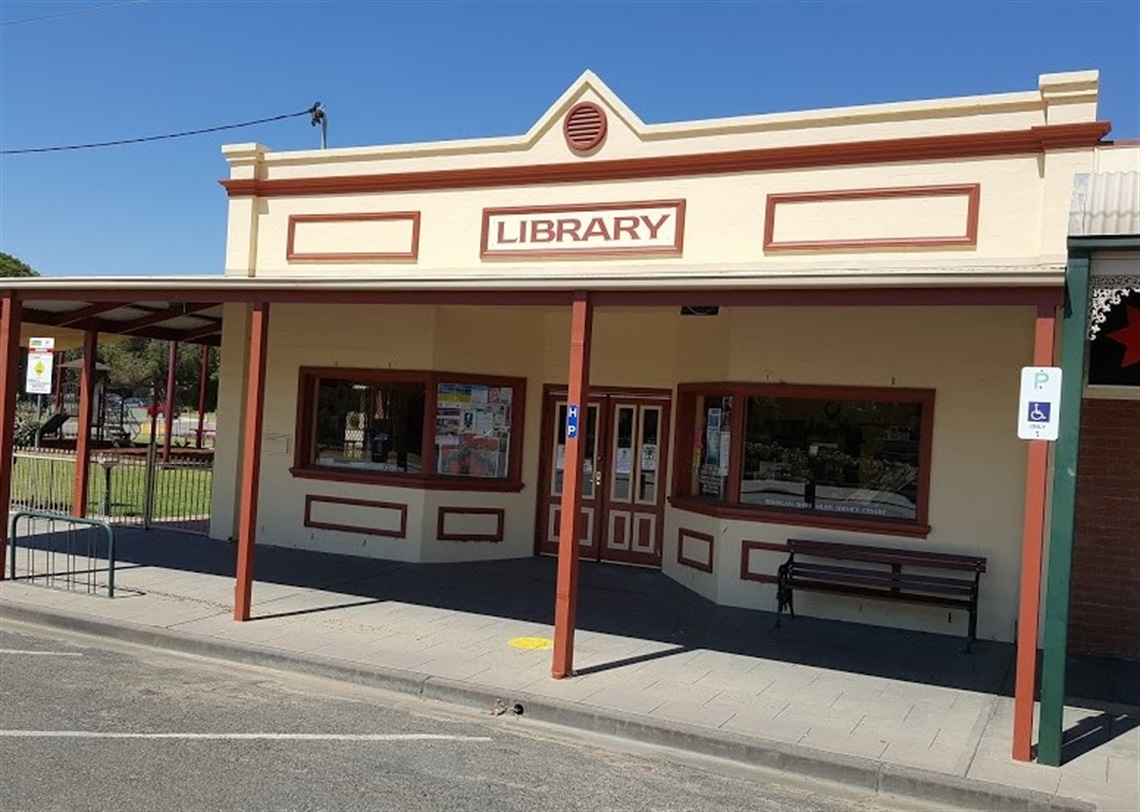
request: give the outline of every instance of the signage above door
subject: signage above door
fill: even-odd
[[[608,257],[632,255],[681,255],[683,247],[685,200],[584,204],[562,206],[483,209],[481,258],[513,258]]]

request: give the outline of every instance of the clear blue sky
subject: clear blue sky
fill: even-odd
[[[153,0],[71,15],[66,12],[112,4],[116,0],[4,2],[0,6],[0,145],[6,149],[99,141],[199,128],[299,111],[320,99],[329,111],[331,147],[521,134],[586,67],[592,69],[647,123],[878,102],[1036,89],[1038,73],[1097,68],[1101,73],[1101,118],[1113,121],[1112,139],[1140,136],[1140,1],[1102,2],[672,2],[471,2],[445,3]],[[304,117],[254,128],[144,145],[68,153],[0,157],[0,249],[18,256],[46,275],[222,273],[227,199],[216,181],[227,175],[221,144],[257,140],[275,149],[314,148],[319,136]]]

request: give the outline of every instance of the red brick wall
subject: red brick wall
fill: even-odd
[[[1073,652],[1140,658],[1140,401],[1088,399],[1083,401],[1077,490],[1069,633],[1069,647]]]

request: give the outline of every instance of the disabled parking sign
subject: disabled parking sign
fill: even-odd
[[[1062,372],[1058,367],[1026,367],[1022,369],[1018,426],[1018,437],[1022,439],[1054,441],[1058,439]]]

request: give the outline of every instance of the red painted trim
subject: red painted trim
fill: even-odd
[[[763,524],[845,530],[855,532],[916,538],[927,538],[932,528],[926,524],[914,524],[894,523],[886,520],[858,519],[817,513],[775,510],[713,502],[699,498],[673,495],[669,499],[669,504],[676,509],[716,518],[748,521]]]
[[[573,647],[576,622],[579,558],[579,539],[581,527],[583,435],[587,418],[592,335],[593,306],[586,293],[577,295],[572,306],[568,379],[568,402],[580,409],[579,424],[582,430],[575,439],[567,437],[565,457],[557,570],[554,637],[554,652],[552,660],[552,675],[556,680],[573,674]]]
[[[1038,154],[1050,149],[1069,149],[1095,146],[1112,127],[1106,121],[1036,126],[1018,130],[848,142],[626,159],[581,161],[564,163],[307,178],[256,179],[224,179],[219,181],[230,197],[277,197],[307,195],[340,195],[381,192],[500,187],[692,176],[801,168],[960,159],[1022,154]]]
[[[563,118],[563,131],[564,137],[570,149],[580,154],[588,154],[603,143],[608,131],[608,117],[603,108],[593,102],[585,101],[574,105]],[[579,112],[584,110],[596,113],[600,119],[599,130],[591,139],[578,142],[572,130],[572,121]]]
[[[1026,479],[1017,639],[1014,718],[1012,741],[1012,758],[1017,761],[1031,761],[1033,725],[1045,518],[1048,484],[1048,441],[1029,440],[1027,452],[1028,458]],[[1056,310],[1041,307],[1038,312],[1035,325],[1033,366],[1052,366],[1056,325]]]
[[[681,565],[709,573],[714,571],[715,540],[713,536],[684,528],[678,528],[677,563]],[[709,554],[707,563],[685,557],[683,552],[684,548],[684,542],[687,537],[700,541],[707,542]]]
[[[499,508],[459,507],[440,506],[437,511],[437,540],[443,541],[480,542],[500,542],[504,540],[506,510]],[[459,534],[446,532],[445,525],[447,515],[494,515],[497,519],[496,529],[493,533]]]
[[[929,306],[1059,306],[1063,300],[1063,276],[1059,271],[1057,285],[1014,287],[981,286],[967,287],[833,287],[808,289],[732,288],[699,288],[670,290],[608,289],[590,292],[595,307],[630,306],[646,307],[714,305],[748,307]],[[140,301],[159,299],[195,301],[208,296],[214,306],[221,303],[344,304],[413,304],[487,306],[569,306],[574,293],[568,289],[543,291],[525,290],[378,290],[365,287],[346,287],[333,290],[298,289],[296,285],[259,283],[253,288],[238,284],[205,290],[172,287],[154,290],[130,289],[54,288],[40,292],[33,286],[20,286],[22,295],[55,301],[121,301],[124,297]],[[135,331],[135,335],[182,341],[187,332],[154,327]],[[54,325],[55,314],[25,309],[25,323]],[[99,332],[114,334],[117,328],[114,322],[98,321]],[[851,285],[859,285],[859,279],[852,278]]]
[[[858,250],[893,248],[921,248],[976,247],[977,240],[980,194],[980,183],[963,185],[924,186],[770,194],[767,198],[763,248],[766,253],[783,251]],[[890,237],[847,240],[776,241],[774,236],[777,207],[784,204],[854,200],[890,199],[901,197],[967,197],[967,208],[964,234],[954,237]]]
[[[10,290],[5,290],[0,295],[0,376],[0,460],[4,460],[0,467],[0,581],[5,578],[7,559],[6,550],[9,537],[10,503],[13,479],[14,439],[16,404],[20,385],[19,376],[20,342],[22,306],[17,294]]]
[[[445,477],[438,475],[426,478],[414,474],[362,473],[331,467],[290,467],[289,472],[294,478],[317,481],[351,483],[429,491],[459,491],[497,493],[519,492],[525,488],[525,482],[470,478]]]
[[[755,550],[787,553],[789,548],[786,543],[774,543],[746,540],[742,540],[741,545],[741,552],[739,576],[741,580],[765,583],[776,583],[776,578],[775,574],[759,573],[753,572],[750,568],[750,553]]]
[[[96,353],[98,333],[94,331],[86,331],[84,335],[83,354],[83,362],[80,373],[80,388],[77,420],[76,467],[71,514],[76,517],[83,517],[87,515],[92,420],[94,405],[94,394],[96,363]]]
[[[293,215],[288,216],[286,255],[287,262],[320,262],[409,261],[414,262],[418,260],[421,211],[405,211],[401,212],[367,213],[352,213]],[[405,221],[412,222],[412,230],[409,251],[371,252],[295,252],[296,224],[323,222]]]
[[[549,259],[617,257],[630,256],[680,256],[683,252],[686,201],[682,199],[582,204],[489,208],[483,209],[480,249],[480,259],[544,258]],[[642,208],[671,208],[675,209],[675,236],[672,246],[649,246],[645,247],[627,246],[578,250],[558,248],[543,249],[539,248],[515,251],[490,248],[490,222],[492,217],[504,215],[531,214],[557,214],[573,212],[609,211]]]
[[[1059,277],[1058,285],[1047,287],[974,287],[952,288],[937,287],[885,288],[861,287],[833,287],[813,289],[780,289],[758,288],[747,289],[641,290],[602,290],[591,294],[598,307],[664,306],[803,307],[956,306],[1060,306],[1063,298],[1063,288]],[[858,280],[852,279],[853,286],[859,284]]]
[[[408,509],[408,504],[307,494],[305,498],[304,518],[303,523],[305,527],[401,539],[406,538]],[[399,531],[394,531],[364,526],[318,521],[312,520],[312,505],[319,502],[395,511],[400,514]]]
[[[266,369],[266,357],[268,346],[269,304],[259,303],[252,307],[248,374],[246,389],[243,438],[240,477],[237,564],[236,569],[234,619],[241,621],[250,620],[253,572],[258,506]]]

